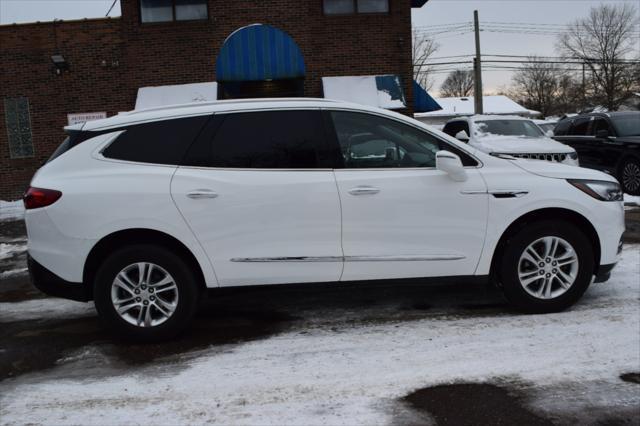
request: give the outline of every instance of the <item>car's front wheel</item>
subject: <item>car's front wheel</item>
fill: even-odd
[[[576,303],[590,285],[594,270],[594,255],[591,243],[581,230],[571,223],[562,221],[541,221],[529,225],[519,231],[508,240],[500,266],[500,278],[505,295],[509,301],[522,311],[529,313],[543,313],[561,311]]]
[[[107,258],[97,272],[94,290],[94,297],[96,308],[101,317],[116,334],[127,339],[142,341],[156,341],[174,337],[188,325],[196,310],[199,294],[198,287],[193,274],[184,260],[164,247],[149,245],[135,245],[118,250]]]

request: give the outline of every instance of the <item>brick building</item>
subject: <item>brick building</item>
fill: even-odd
[[[68,114],[102,112],[111,115],[134,108],[139,88],[218,81],[219,53],[232,33],[254,23],[264,24],[281,32],[297,46],[303,62],[303,69],[285,78],[267,75],[242,82],[237,77],[225,85],[219,84],[218,97],[302,96],[323,97],[322,77],[389,75],[398,76],[404,94],[405,112],[412,112],[411,7],[422,7],[426,0],[276,0],[263,2],[207,0],[121,0],[121,18],[0,25],[0,98],[0,200],[18,199],[35,171],[64,139],[63,127],[68,124]],[[236,52],[253,64],[252,52]],[[257,41],[250,39],[248,50],[256,47]],[[231,57],[232,65],[238,67],[237,58]]]

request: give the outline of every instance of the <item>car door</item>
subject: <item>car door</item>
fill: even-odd
[[[218,114],[192,147],[173,177],[171,188],[173,199],[209,257],[221,286],[328,281],[338,281],[342,270],[340,203],[332,168],[327,166],[324,128],[319,110],[277,110]]]
[[[340,147],[344,167],[334,170],[341,200],[343,229],[342,244],[345,260],[342,281],[372,279],[473,275],[484,243],[488,206],[486,186],[476,167],[480,163],[456,148],[421,129],[394,119],[367,113],[333,110],[326,113],[336,145]],[[460,154],[467,166],[468,181],[455,183],[446,173],[435,169],[435,153],[443,148]]]
[[[597,167],[599,170],[603,170],[615,173],[618,163],[622,156],[624,147],[622,142],[617,141],[615,131],[612,125],[605,117],[596,116],[592,119],[589,134],[594,138],[594,142],[590,147],[590,157],[593,162],[593,167]],[[606,131],[607,137],[599,137],[598,133],[602,131]]]
[[[554,139],[558,141],[566,144],[574,148],[578,155],[579,161],[581,166],[591,167],[596,159],[593,158],[593,146],[594,138],[589,135],[589,129],[591,118],[592,117],[586,116],[574,118],[566,134],[555,135]]]

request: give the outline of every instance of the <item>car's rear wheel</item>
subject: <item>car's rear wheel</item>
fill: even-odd
[[[199,288],[193,274],[184,260],[164,247],[149,245],[135,245],[118,250],[107,258],[97,272],[94,291],[96,308],[102,319],[120,336],[128,339],[142,341],[154,341],[168,339],[175,336],[187,326],[195,313],[199,296]]]
[[[640,195],[640,161],[634,158],[628,158],[623,160],[619,168],[618,179],[624,192],[633,195]]]
[[[594,270],[594,256],[591,242],[577,227],[568,222],[541,221],[529,225],[518,232],[509,239],[505,248],[500,267],[500,277],[505,295],[509,301],[522,311],[529,313],[541,313],[561,311],[576,303],[590,285]]]

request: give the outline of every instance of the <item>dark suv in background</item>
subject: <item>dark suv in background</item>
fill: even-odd
[[[581,166],[604,171],[616,177],[621,184],[625,192],[634,195],[640,195],[640,111],[631,111],[627,112],[591,113],[565,118],[558,123],[554,131],[554,139],[572,147],[577,151]]]

